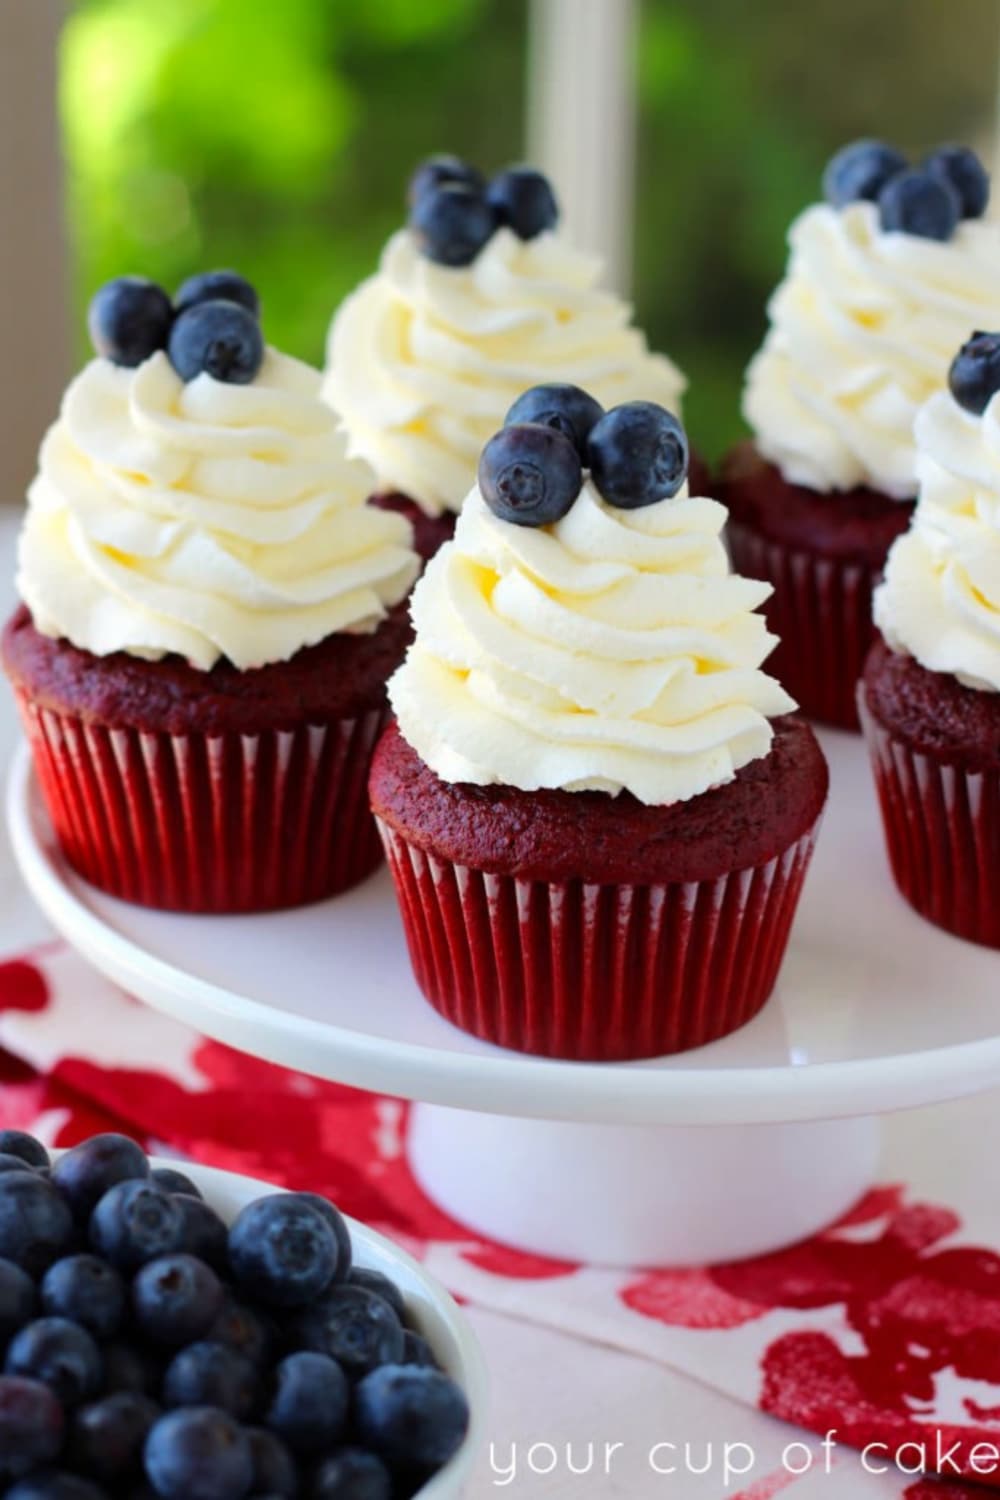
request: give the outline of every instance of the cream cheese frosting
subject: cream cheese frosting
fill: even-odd
[[[963,410],[947,391],[939,391],[922,407],[916,422],[920,492],[911,527],[891,548],[884,581],[875,594],[875,620],[892,649],[912,656],[927,670],[952,674],[969,687],[1000,692],[1000,396],[994,396],[981,417]]]
[[[221,383],[204,373],[185,385],[161,351],[133,370],[97,358],[68,387],[59,418],[44,439],[20,542],[18,587],[38,630],[100,656],[121,651],[152,660],[175,652],[205,671],[225,657],[242,670],[286,659],[334,632],[369,632],[408,591],[418,569],[406,520],[365,505],[372,478],[365,466],[349,458],[334,416],[320,398],[320,372],[268,348],[258,377],[248,385]]]
[[[413,594],[414,645],[389,687],[402,734],[430,768],[448,782],[631,793],[647,805],[684,801],[732,779],[741,766],[769,752],[773,732],[768,718],[794,710],[793,700],[759,668],[776,643],[756,609],[772,593],[769,585],[732,575],[720,536],[727,514],[718,502],[686,493],[631,512],[607,505],[589,477],[569,513],[551,526],[535,529],[499,520],[474,487],[459,517],[455,537],[438,552]]]
[[[762,348],[748,368],[743,410],[762,454],[778,466],[787,481],[825,492],[866,485],[899,499],[913,499],[917,486],[913,424],[918,408],[943,382],[955,350],[978,328],[1000,327],[1000,229],[983,220],[964,220],[947,243],[880,228],[877,205],[859,201],[841,209],[824,204],[811,206],[792,224],[788,272],[769,303],[770,328]]]
[[[625,302],[598,287],[600,262],[574,248],[558,230],[524,241],[501,227],[469,266],[458,269],[437,265],[421,253],[412,231],[399,230],[386,245],[378,272],[347,298],[331,324],[324,394],[346,424],[351,452],[366,459],[375,471],[379,488],[403,491],[432,516],[459,509],[474,480],[480,451],[520,393],[538,384],[566,380],[583,386],[606,406],[642,397],[677,411],[686,381],[666,357],[651,353]]]

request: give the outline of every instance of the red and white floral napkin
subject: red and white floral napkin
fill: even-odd
[[[398,1240],[460,1297],[493,1310],[649,1357],[819,1436],[834,1432],[838,1445],[869,1449],[872,1471],[900,1449],[907,1469],[916,1468],[918,1452],[948,1478],[979,1471],[979,1482],[1000,1490],[1000,1252],[968,1241],[959,1207],[921,1201],[900,1183],[875,1188],[834,1228],[792,1249],[747,1262],[681,1271],[619,1272],[551,1261],[486,1243],[443,1214],[423,1195],[406,1165],[406,1104],[318,1081],[242,1056],[129,999],[88,968],[59,942],[0,965],[0,1125],[37,1129],[53,1144],[66,1144],[98,1129],[125,1128],[153,1145],[262,1179],[327,1193],[345,1210]],[[982,1490],[910,1479],[904,1489],[907,1500],[965,1500]],[[743,1500],[764,1500],[793,1482],[781,1477],[742,1491]],[[1000,1236],[1000,1195],[992,1217],[974,1204],[973,1221]]]

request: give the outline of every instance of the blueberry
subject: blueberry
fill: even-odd
[[[430,260],[449,267],[462,267],[471,264],[491,237],[496,227],[496,217],[493,209],[480,192],[458,183],[446,183],[424,193],[415,203],[411,211],[409,223],[422,253]]]
[[[520,424],[503,428],[488,441],[480,457],[478,479],[480,491],[488,506],[499,519],[521,526],[539,527],[556,522],[568,512],[579,494],[583,478],[580,458],[572,442],[555,428],[533,424]]]
[[[150,1183],[142,1181],[126,1181],[118,1184],[103,1196],[94,1210],[90,1223],[91,1246],[120,1270],[131,1273],[147,1262],[178,1249],[183,1235],[184,1219],[175,1199]]]
[[[556,225],[559,215],[558,205],[549,180],[540,172],[528,166],[518,165],[504,170],[492,179],[487,188],[486,197],[500,223],[507,226],[522,240],[529,240]]]
[[[209,301],[221,300],[239,304],[257,318],[260,312],[259,297],[256,290],[244,277],[231,270],[217,270],[195,275],[184,281],[174,297],[174,313],[178,316],[191,307]],[[189,1189],[171,1189],[175,1191],[186,1191]]]
[[[248,1428],[245,1433],[250,1444],[253,1463],[252,1495],[257,1496],[280,1497],[295,1497],[298,1492],[298,1476],[294,1461],[286,1445],[273,1433],[263,1428]]]
[[[351,1271],[353,1255],[351,1236],[345,1218],[330,1200],[318,1194],[309,1192],[300,1192],[290,1195],[315,1208],[325,1219],[334,1233],[338,1252],[337,1268],[333,1280],[340,1281],[346,1279]]]
[[[183,1195],[201,1199],[202,1195],[196,1184],[185,1174],[174,1168],[164,1167],[151,1169],[150,1178],[156,1185],[172,1195]]]
[[[881,227],[887,232],[900,232],[927,239],[946,241],[951,237],[961,217],[961,204],[958,194],[950,182],[925,170],[913,169],[899,174],[886,184],[878,198]]]
[[[218,1343],[202,1341],[189,1344],[176,1355],[165,1372],[162,1388],[163,1403],[169,1407],[210,1406],[224,1410],[240,1421],[246,1420],[254,1410],[258,1393],[258,1374],[252,1363],[234,1348]]]
[[[406,1365],[413,1365],[430,1368],[439,1368],[438,1362],[427,1340],[420,1335],[408,1329],[404,1331],[404,1350],[400,1363]]]
[[[536,386],[524,392],[514,403],[506,415],[504,425],[535,424],[554,428],[570,439],[582,460],[586,450],[586,442],[590,432],[604,414],[604,408],[589,394],[573,384],[553,383]]]
[[[282,1439],[293,1452],[300,1455],[317,1455],[332,1448],[342,1436],[347,1420],[350,1399],[348,1382],[343,1370],[335,1360],[319,1352],[301,1351],[289,1355],[277,1365],[274,1374],[274,1388],[264,1417],[265,1425]]]
[[[658,405],[647,402],[630,402],[612,409],[594,426],[588,441],[587,458],[594,482],[605,500],[619,509],[635,509],[645,507],[676,494],[686,479],[688,460],[688,445],[685,431],[676,417]]]
[[[183,1223],[180,1246],[184,1251],[201,1259],[218,1271],[225,1272],[228,1266],[228,1229],[218,1213],[200,1198],[185,1194],[170,1193],[182,1215]]]
[[[21,1480],[5,1492],[5,1500],[107,1500],[106,1490],[86,1479],[55,1468],[38,1471]]]
[[[337,1361],[351,1378],[360,1377],[381,1364],[398,1362],[402,1358],[404,1346],[403,1329],[398,1316],[383,1298],[361,1287],[348,1284],[334,1287],[322,1299],[299,1316],[295,1323],[293,1334],[300,1348],[322,1353]]]
[[[22,1162],[33,1168],[47,1168],[50,1164],[48,1152],[42,1143],[28,1133],[12,1129],[0,1130],[0,1153],[20,1158]]]
[[[159,1407],[145,1395],[119,1392],[82,1407],[75,1414],[70,1444],[70,1453],[74,1469],[100,1482],[117,1484],[141,1477],[143,1448],[148,1434],[160,1414]]]
[[[841,208],[854,201],[863,200],[875,201],[889,180],[907,168],[907,161],[902,153],[885,143],[875,140],[866,139],[853,142],[836,153],[826,167],[823,178],[824,197],[835,207]]]
[[[229,1231],[229,1252],[231,1269],[244,1294],[269,1306],[288,1308],[303,1306],[322,1294],[336,1274],[338,1259],[337,1239],[325,1216],[312,1205],[293,1195],[277,1195],[260,1199],[245,1207]]]
[[[1000,334],[976,331],[962,347],[951,364],[948,377],[949,388],[955,400],[968,412],[978,415],[985,411],[992,398],[1000,388]]]
[[[258,1313],[241,1303],[227,1293],[219,1313],[205,1335],[206,1340],[227,1345],[243,1355],[257,1368],[261,1367],[267,1360],[273,1341],[273,1334]]]
[[[936,150],[925,159],[923,166],[927,172],[948,182],[959,196],[962,218],[979,218],[985,213],[990,194],[990,176],[977,154],[969,148],[959,145],[947,145]]]
[[[33,1318],[36,1302],[35,1285],[27,1272],[10,1260],[0,1260],[0,1346],[5,1345],[13,1335]]]
[[[389,1471],[376,1455],[359,1448],[345,1447],[319,1465],[314,1476],[311,1494],[313,1500],[393,1500],[393,1483]]]
[[[48,1270],[41,1284],[41,1301],[46,1314],[65,1318],[79,1324],[100,1340],[112,1338],[121,1325],[126,1305],[126,1289],[120,1274],[102,1258],[88,1254],[77,1254],[58,1261]]]
[[[468,1430],[469,1412],[467,1400],[455,1382],[439,1371],[413,1366],[386,1365],[366,1376],[355,1391],[355,1415],[357,1430],[363,1442],[393,1467],[423,1471],[439,1468],[458,1450]]]
[[[178,316],[172,328],[168,344],[168,354],[176,372],[185,381],[191,381],[204,373],[222,383],[249,384],[258,373],[263,359],[264,345],[258,320],[244,307],[230,301],[214,300],[196,304]]]
[[[39,1277],[51,1264],[72,1249],[75,1233],[73,1217],[68,1204],[52,1184],[29,1168],[23,1171],[0,1174],[0,1257],[13,1261],[34,1277]]]
[[[26,1379],[0,1375],[0,1478],[12,1478],[55,1459],[61,1450],[64,1438],[65,1422],[63,1410],[56,1396],[45,1384],[33,1379]]]
[[[103,1369],[100,1351],[91,1334],[78,1325],[60,1317],[46,1317],[31,1322],[17,1333],[8,1347],[5,1362],[5,1373],[39,1381],[50,1387],[64,1407],[75,1406],[94,1397],[101,1387]]]
[[[485,187],[485,180],[478,168],[454,155],[438,154],[427,159],[418,165],[410,179],[407,192],[407,202],[411,209],[426,192],[446,184],[459,184],[481,193]]]
[[[173,309],[165,291],[158,285],[143,277],[125,276],[109,282],[99,289],[91,301],[88,317],[88,328],[93,345],[98,355],[124,367],[136,367],[167,344],[173,318]]]
[[[146,1473],[158,1495],[164,1500],[240,1500],[249,1493],[253,1475],[253,1463],[249,1439],[228,1414],[210,1407],[197,1407],[173,1411],[160,1418],[147,1437],[144,1457]]]
[[[399,1287],[387,1276],[381,1272],[372,1268],[356,1266],[351,1271],[347,1279],[351,1285],[358,1286],[379,1296],[389,1304],[401,1322],[405,1324],[407,1311],[403,1295]]]
[[[174,1253],[148,1262],[137,1273],[132,1286],[132,1308],[136,1326],[145,1337],[158,1343],[178,1347],[203,1336],[212,1325],[222,1308],[224,1297],[222,1286],[214,1271],[202,1261],[187,1253]]]
[[[94,1136],[66,1153],[54,1164],[52,1181],[68,1201],[78,1221],[86,1223],[100,1199],[115,1185],[124,1181],[149,1178],[149,1165],[145,1153],[134,1141],[122,1135],[110,1133]]]
[[[23,1172],[27,1171],[38,1172],[38,1168],[31,1166],[21,1157],[6,1153],[0,1153],[0,1174],[11,1172]]]

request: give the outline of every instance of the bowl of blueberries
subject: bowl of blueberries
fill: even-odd
[[[453,1300],[410,1257],[315,1194],[286,1192],[227,1172],[159,1162],[124,1135],[101,1134],[52,1157],[35,1137],[11,1129],[0,1133],[0,1489],[3,1500],[420,1500],[448,1500],[461,1494],[474,1458],[486,1383],[478,1348]]]

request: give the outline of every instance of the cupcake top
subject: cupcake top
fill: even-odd
[[[675,417],[649,402],[626,403],[606,413],[574,386],[531,390],[511,411],[512,422],[488,443],[454,537],[434,558],[412,597],[416,641],[389,686],[401,733],[436,775],[449,782],[630,793],[646,805],[681,802],[732,779],[741,766],[768,753],[773,738],[769,719],[796,707],[780,686],[759,669],[776,642],[755,610],[771,593],[768,585],[732,575],[720,535],[727,513],[716,501],[687,495],[687,439]]]
[[[846,148],[830,162],[824,181],[828,202],[809,207],[791,226],[788,272],[769,303],[770,331],[747,373],[743,411],[761,450],[789,482],[828,492],[867,486],[899,499],[912,499],[917,489],[913,423],[918,408],[943,382],[953,351],[974,326],[1000,326],[1000,230],[981,220],[989,195],[988,176],[973,152],[959,147],[943,147],[914,170],[894,148],[867,140]]]
[[[120,651],[152,660],[175,653],[205,671],[224,658],[243,670],[285,660],[337,631],[368,632],[405,596],[419,568],[405,519],[366,506],[372,476],[348,456],[334,416],[320,398],[320,372],[264,345],[252,288],[231,273],[213,273],[184,284],[173,306],[160,288],[137,278],[123,278],[101,289],[92,305],[91,332],[99,354],[71,384],[43,445],[20,542],[18,587],[38,630],[100,656]]]
[[[977,333],[965,344],[951,366],[948,391],[939,391],[921,408],[916,423],[920,493],[910,529],[891,548],[884,581],[875,594],[875,619],[889,645],[898,652],[911,655],[927,670],[955,675],[964,685],[986,691],[1000,691],[1000,333]]]
[[[629,304],[599,287],[601,263],[573,247],[559,229],[555,200],[546,178],[528,168],[510,168],[486,184],[477,170],[452,158],[436,158],[419,168],[411,185],[410,223],[387,242],[378,272],[344,302],[331,324],[324,394],[345,422],[351,451],[372,464],[379,488],[404,492],[431,515],[459,510],[474,478],[480,451],[517,394],[536,383],[572,380],[582,383],[607,405],[643,396],[676,409],[686,381],[666,357],[650,353],[644,335],[632,325]]]

